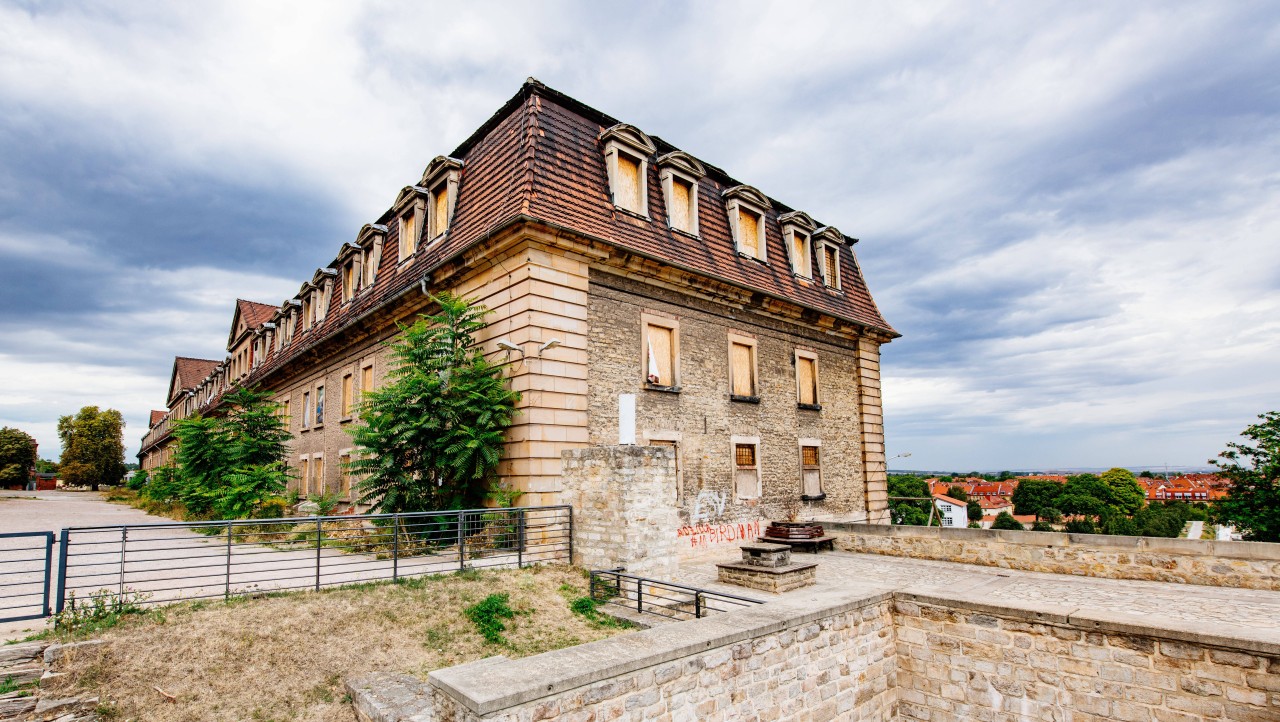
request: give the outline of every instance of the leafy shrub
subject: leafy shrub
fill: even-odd
[[[134,491],[139,491],[145,487],[149,480],[149,472],[145,469],[138,469],[126,483],[127,488]]]
[[[317,506],[316,516],[328,516],[333,514],[340,500],[339,494],[333,493],[325,493],[323,494],[313,494],[308,497],[308,500]]]
[[[114,627],[127,616],[145,613],[142,605],[150,596],[126,589],[122,596],[108,589],[102,589],[91,593],[88,599],[77,599],[74,591],[70,592],[64,610],[54,616],[55,628],[73,634],[97,632]]]
[[[283,518],[289,514],[290,505],[286,498],[277,496],[269,498],[262,502],[257,511],[257,518],[267,519]]]
[[[507,629],[502,620],[514,618],[515,612],[509,607],[509,594],[490,594],[480,602],[467,608],[464,612],[487,642],[495,644],[505,644],[506,640],[502,633]]]
[[[1035,521],[1031,530],[1034,531],[1051,532],[1056,531],[1054,526],[1046,521]]]
[[[1069,533],[1086,534],[1096,534],[1098,531],[1096,526],[1092,519],[1085,518],[1071,520],[1067,522],[1064,530]]]
[[[998,530],[1013,530],[1024,531],[1025,527],[1007,512],[1000,512],[995,519],[991,528]]]

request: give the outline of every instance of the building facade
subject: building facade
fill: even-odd
[[[484,305],[492,312],[479,339],[486,353],[507,362],[511,386],[522,393],[520,412],[509,430],[499,473],[528,506],[558,503],[562,451],[619,442],[620,423],[634,406],[636,443],[673,446],[678,464],[678,504],[691,519],[712,506],[724,521],[806,510],[810,516],[888,521],[879,372],[880,346],[898,335],[881,316],[867,289],[849,237],[649,135],[531,80],[452,154],[433,159],[418,182],[401,190],[392,205],[280,305],[237,302],[227,353],[193,388],[171,382],[169,412],[148,431],[141,455],[147,467],[166,452],[167,427],[178,414],[215,412],[224,392],[238,384],[263,385],[284,405],[293,439],[291,460],[301,494],[332,492],[349,498],[352,481],[345,472],[360,393],[385,382],[389,369],[385,343],[429,308],[429,294],[452,292]]]

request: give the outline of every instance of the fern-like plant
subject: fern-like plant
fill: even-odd
[[[411,326],[402,326],[402,335],[389,344],[393,362],[388,385],[365,393],[358,411],[363,422],[350,430],[357,449],[348,468],[360,480],[356,486],[362,503],[372,504],[378,512],[389,513],[468,508],[480,505],[493,479],[501,453],[505,429],[510,425],[520,395],[508,388],[501,365],[485,359],[473,336],[485,325],[486,308],[445,293],[432,299],[440,308],[435,315],[423,316]]]

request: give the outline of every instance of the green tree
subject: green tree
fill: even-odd
[[[31,436],[16,428],[4,427],[0,429],[0,485],[13,484],[25,484],[30,478],[31,472],[37,461],[36,442]]]
[[[1039,519],[1042,509],[1056,506],[1058,497],[1063,493],[1064,485],[1057,482],[1045,480],[1022,480],[1013,493],[1012,500],[1015,506],[1015,513],[1021,515],[1036,515]]]
[[[384,513],[475,507],[482,503],[497,468],[506,428],[510,425],[520,394],[507,388],[502,365],[488,361],[475,343],[474,335],[484,327],[485,308],[449,294],[431,298],[440,308],[436,315],[422,317],[390,345],[393,360],[392,383],[366,394],[360,406],[361,424],[349,430],[358,450],[348,468],[362,480],[356,485],[362,500]]]
[[[149,480],[149,473],[147,469],[138,469],[126,483],[127,488],[136,491],[142,490],[147,484]]]
[[[51,460],[43,459],[38,459],[36,462],[36,469],[37,473],[50,473],[57,474],[59,471],[59,467],[58,463]]]
[[[1058,509],[1054,507],[1042,507],[1037,515],[1039,520],[1042,520],[1051,524],[1056,524],[1061,522],[1063,518],[1063,513]]]
[[[967,504],[967,517],[970,522],[976,522],[981,521],[983,514],[983,510],[981,504],[976,500],[969,500]]]
[[[959,501],[965,502],[969,501],[969,493],[961,486],[957,485],[953,485],[948,488],[946,495],[951,497]]]
[[[62,444],[62,453],[59,465],[61,478],[69,484],[82,486],[87,485],[96,491],[100,485],[114,485],[120,483],[125,472],[123,437],[124,421],[121,413],[113,409],[101,410],[96,406],[85,406],[74,416],[64,416],[59,419],[58,431]]]
[[[207,518],[240,519],[253,517],[265,500],[284,492],[290,474],[285,462],[290,435],[269,392],[258,389],[240,388],[224,397],[225,417],[191,416],[176,423],[173,432],[178,441],[178,482],[171,487],[163,486],[156,493],[172,493],[184,506],[191,518]]]
[[[1110,487],[1113,499],[1112,504],[1122,513],[1132,515],[1145,505],[1146,494],[1142,486],[1138,484],[1134,475],[1131,471],[1121,468],[1113,468],[1103,473],[1099,479]]]
[[[1280,412],[1272,411],[1259,415],[1260,423],[1249,425],[1240,435],[1250,443],[1230,442],[1217,460],[1210,460],[1231,483],[1227,497],[1218,503],[1214,511],[1215,522],[1234,526],[1247,539],[1253,541],[1280,542]]]
[[[1002,511],[996,517],[991,528],[1002,530],[1012,530],[1025,531],[1025,527],[1006,511]]]
[[[932,502],[928,482],[921,477],[910,475],[889,475],[888,481],[889,509],[892,523],[896,525],[925,525],[929,523]],[[911,497],[920,500],[893,499],[893,497]],[[934,514],[934,525],[940,524],[936,514]]]

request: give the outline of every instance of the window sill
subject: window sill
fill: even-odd
[[[669,229],[675,232],[693,239],[697,239],[700,240],[701,238],[700,234],[695,232],[689,231],[672,226],[668,224]]]
[[[652,219],[648,214],[635,211],[619,205],[614,204],[614,210],[630,216],[650,223]]]
[[[735,402],[753,404],[760,404],[760,396],[743,396],[730,394],[730,401]]]
[[[311,427],[314,430],[321,430],[325,427],[324,426],[323,424],[317,424]]]
[[[737,250],[737,254],[741,257],[747,259],[766,265],[769,265],[766,259],[755,256],[741,250]]]
[[[681,394],[681,386],[668,386],[650,383],[646,382],[642,387],[646,390],[664,393]]]
[[[300,433],[305,433],[311,430],[311,427],[303,427],[300,429]]]
[[[822,410],[821,404],[814,404],[798,403],[797,408],[801,410],[818,411]]]
[[[339,422],[341,424],[349,423],[350,422],[355,418],[351,416],[347,416],[340,419]]]
[[[827,495],[824,493],[816,495],[801,495],[800,498],[803,501],[820,501],[825,500]]]

